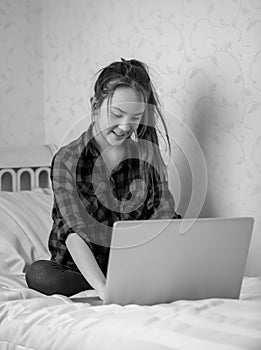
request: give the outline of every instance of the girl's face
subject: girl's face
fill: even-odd
[[[108,98],[104,99],[98,112],[95,121],[95,130],[97,134],[94,137],[99,146],[103,149],[110,145],[115,146],[120,146],[138,127],[145,109],[144,97],[132,88],[124,87],[119,87],[114,92],[111,101],[111,106],[107,111],[107,102]]]

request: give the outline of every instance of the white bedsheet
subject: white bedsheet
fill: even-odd
[[[136,305],[120,306],[116,305],[94,306],[82,301],[93,292],[82,292],[72,298],[56,295],[48,297],[27,288],[24,278],[24,268],[35,259],[48,258],[47,241],[51,223],[50,214],[52,199],[50,194],[36,191],[32,193],[8,194],[0,197],[0,350],[95,350],[118,350],[171,350],[261,350],[261,278],[244,278],[240,300],[216,299],[193,301],[182,300],[169,304],[163,304],[152,306],[140,306]]]
[[[140,306],[136,305],[122,306],[114,305],[94,306],[81,302],[73,302],[69,298],[59,295],[47,297],[29,289],[0,287],[0,350],[32,349],[43,350],[122,349],[162,350],[173,349],[188,350],[192,349],[209,350],[261,349],[261,278],[245,278],[240,300],[211,299],[196,301],[179,301],[169,304],[163,304],[152,306]],[[81,293],[81,298],[85,294]]]
[[[47,243],[52,221],[51,220],[52,195],[50,190],[39,190],[15,192],[0,192],[0,260],[9,267],[10,271],[20,280],[20,283],[26,286],[24,279],[24,274],[26,266],[39,259],[49,259],[50,254]]]

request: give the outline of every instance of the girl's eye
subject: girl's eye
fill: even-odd
[[[121,118],[121,115],[116,114],[112,113],[112,115],[116,118]]]
[[[135,117],[137,118],[132,118],[132,122],[136,123],[140,121],[141,117]],[[123,115],[119,114],[112,113],[112,116],[119,119],[119,118],[123,117],[121,116]]]

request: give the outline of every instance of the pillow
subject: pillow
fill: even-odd
[[[48,238],[52,223],[51,217],[52,201],[52,191],[48,189],[38,189],[31,191],[9,192],[0,192],[0,265],[2,261],[2,270],[8,268],[11,274],[24,283],[24,275],[26,267],[36,260],[41,259],[50,259],[50,254],[48,248]]]

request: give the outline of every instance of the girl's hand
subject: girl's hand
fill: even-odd
[[[98,288],[96,290],[100,299],[103,300],[104,300],[105,296],[105,281],[104,284],[103,284]]]

